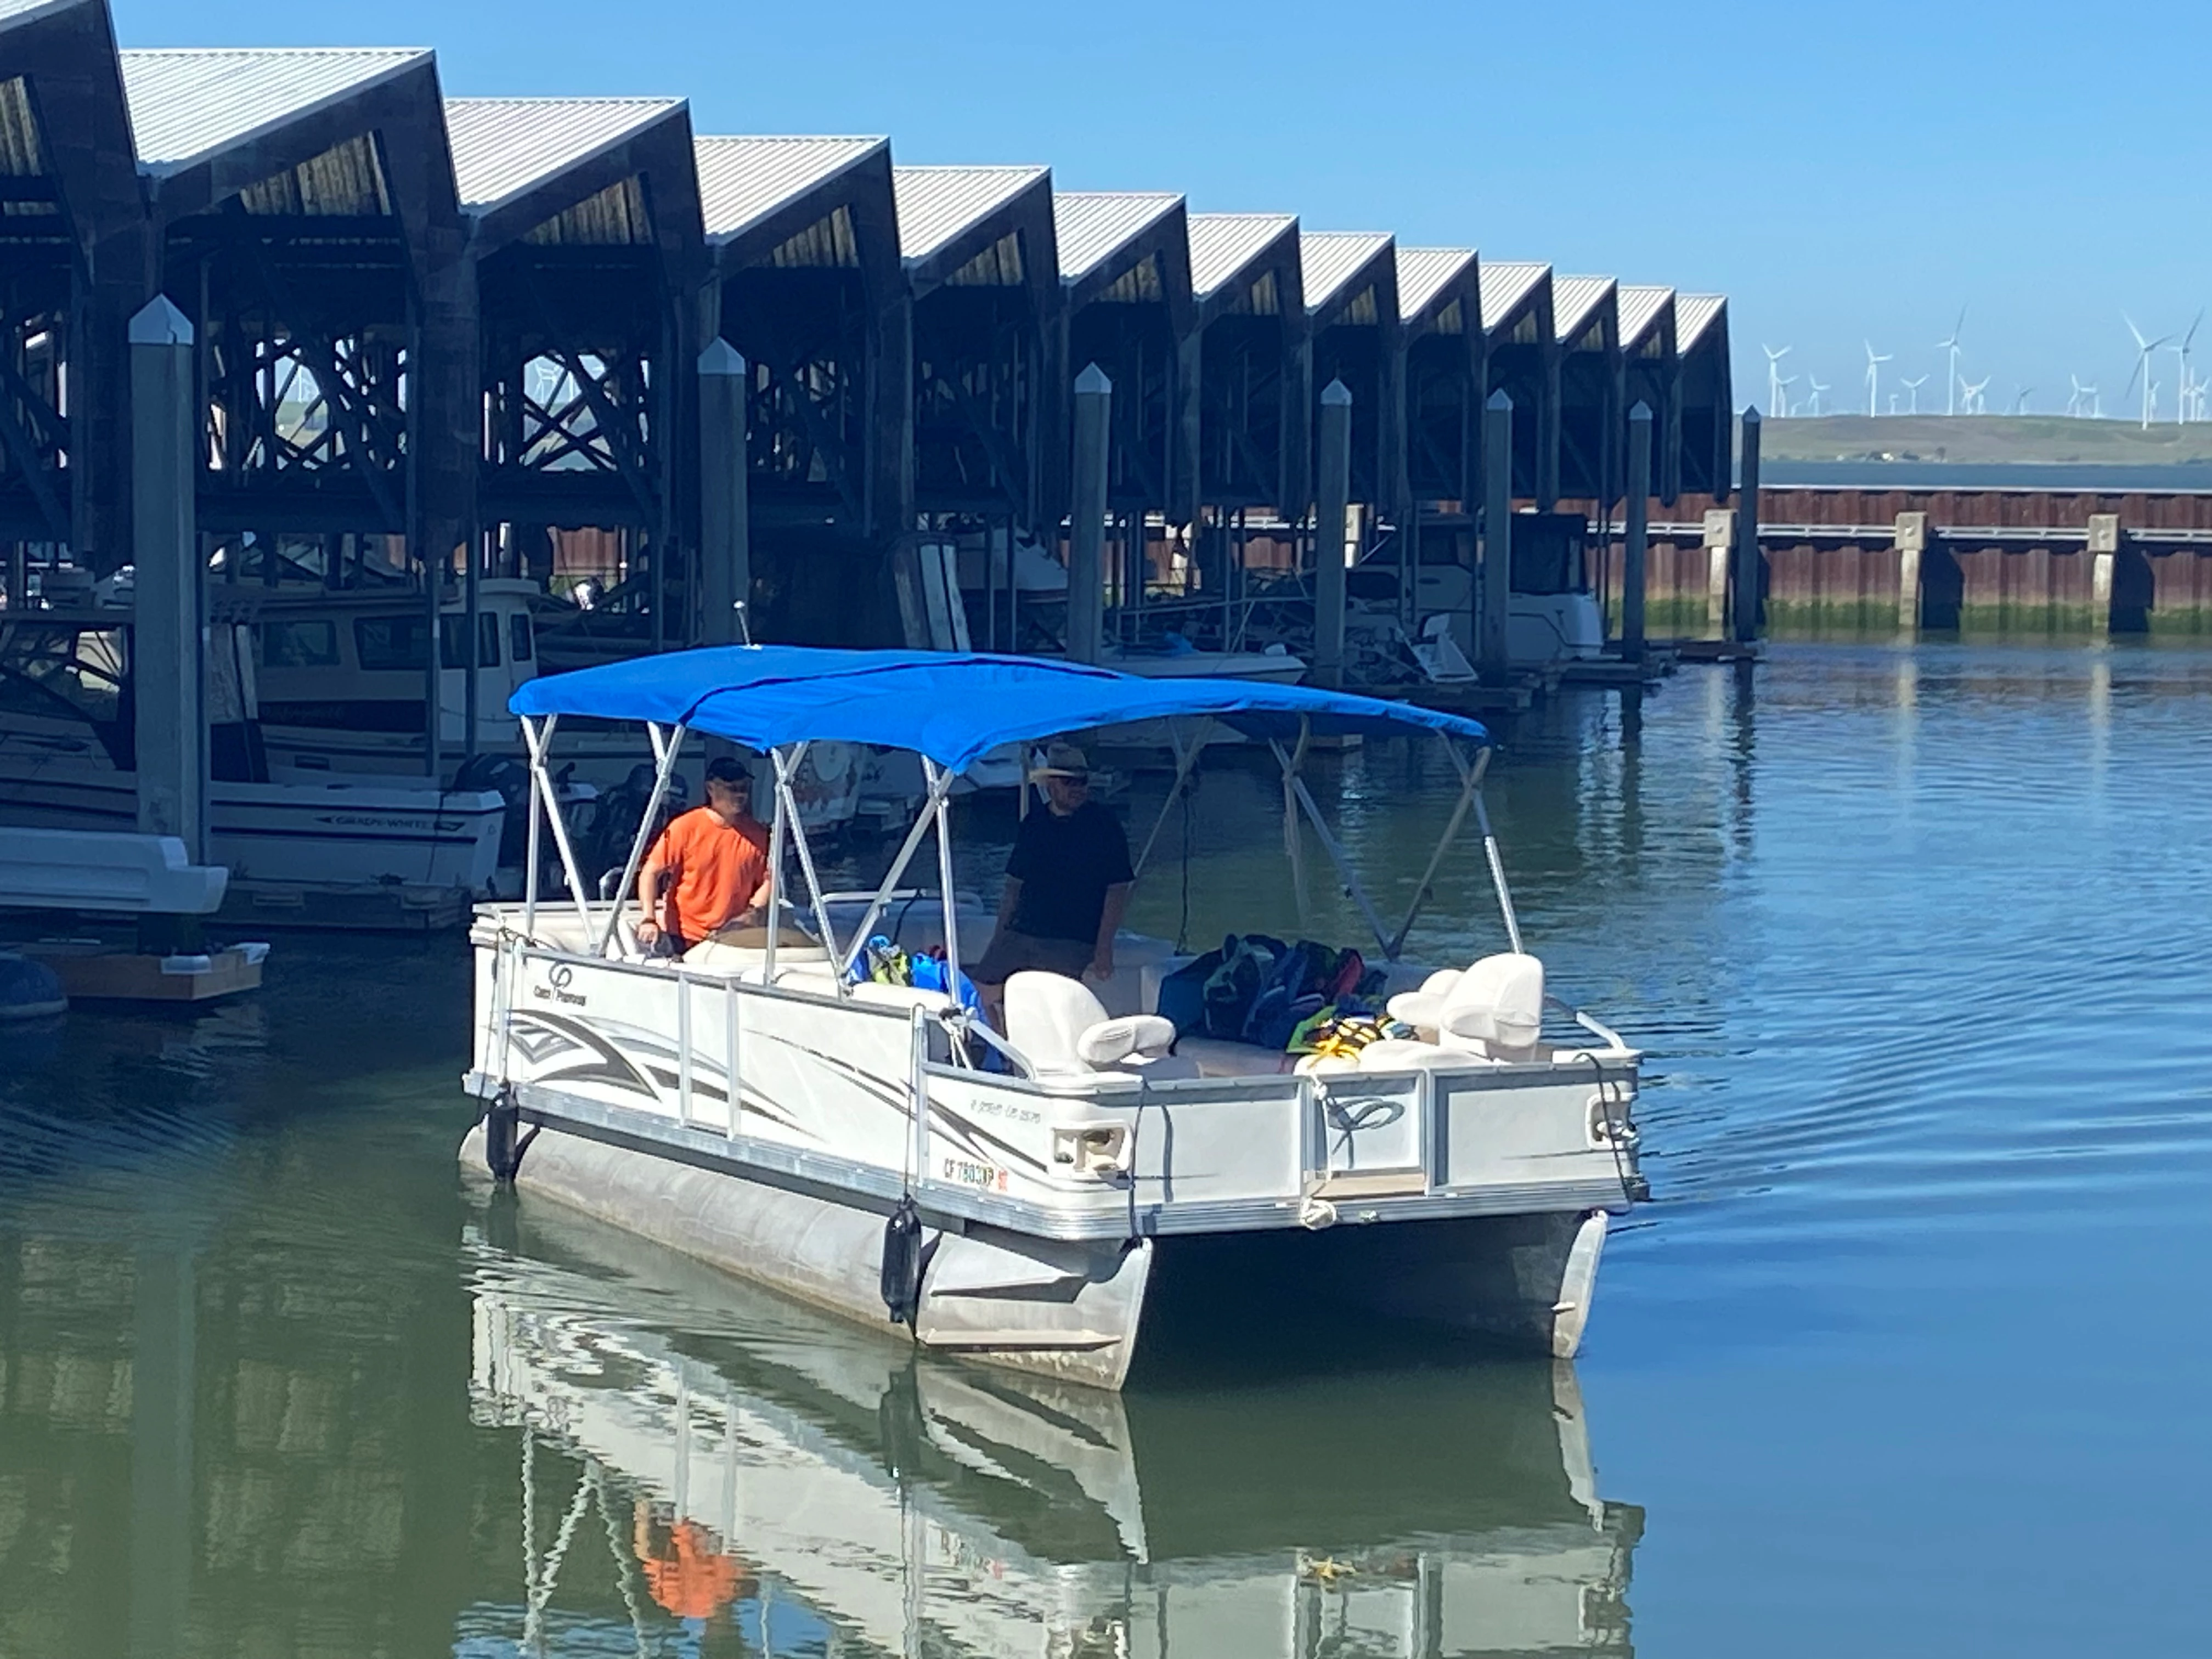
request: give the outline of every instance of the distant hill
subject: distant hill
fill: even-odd
[[[1841,416],[1765,420],[1761,443],[1762,458],[1779,461],[2000,465],[2056,465],[2140,467],[2212,463],[2212,422],[2153,424],[2147,431],[2136,421],[2079,419],[2047,416]]]

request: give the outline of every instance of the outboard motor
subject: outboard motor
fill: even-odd
[[[520,867],[526,856],[528,818],[531,808],[529,771],[520,761],[508,755],[484,752],[465,761],[457,771],[452,787],[453,793],[488,792],[499,793],[504,805],[499,862],[501,867]]]
[[[583,858],[588,878],[596,881],[608,872],[622,870],[652,799],[656,769],[647,763],[635,765],[623,783],[604,794],[598,803]],[[679,774],[672,775],[659,815],[663,823],[679,811],[690,793]]]

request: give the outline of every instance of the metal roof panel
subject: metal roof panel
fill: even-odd
[[[141,170],[158,177],[179,171],[213,154],[433,59],[428,49],[286,49],[129,50],[118,53],[125,94]]]
[[[27,21],[40,15],[64,10],[76,5],[96,3],[98,0],[0,0],[0,27]]]
[[[895,166],[893,181],[902,258],[911,261],[927,257],[1042,180],[1049,179],[1049,169],[1042,166],[1020,165],[965,166]]]
[[[1461,248],[1400,248],[1396,251],[1401,316],[1402,321],[1413,321],[1478,258],[1475,250]]]
[[[1394,240],[1389,233],[1301,232],[1300,242],[1304,299],[1309,313],[1319,313],[1339,297],[1340,292]]]
[[[1184,199],[1173,192],[1127,191],[1055,192],[1053,199],[1060,278],[1072,282],[1095,269],[1172,210]]]
[[[1725,296],[1709,295],[1677,294],[1676,298],[1677,343],[1678,353],[1686,353],[1725,311]]]
[[[1496,330],[1525,303],[1531,293],[1549,278],[1550,267],[1545,264],[1527,262],[1496,262],[1485,260],[1479,276],[1482,324],[1486,332]]]
[[[1674,297],[1673,289],[1644,285],[1623,285],[1619,290],[1620,346],[1625,352],[1634,349],[1658,320]]]
[[[1565,344],[1582,332],[1594,313],[1617,290],[1616,278],[1598,276],[1555,276],[1553,281],[1555,339]]]
[[[678,98],[471,98],[447,100],[445,113],[459,200],[465,210],[481,215],[586,159],[684,106]]]
[[[703,223],[710,243],[727,240],[788,203],[824,184],[868,157],[888,149],[888,140],[879,137],[698,137],[694,145]]]
[[[1190,259],[1194,291],[1201,297],[1211,295],[1238,276],[1260,253],[1297,223],[1295,216],[1278,213],[1205,213],[1188,216]]]

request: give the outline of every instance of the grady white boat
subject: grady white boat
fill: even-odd
[[[1543,994],[1541,963],[1525,953],[1480,795],[1488,738],[1474,721],[1410,706],[1291,686],[1198,679],[1145,682],[1101,669],[1020,658],[769,647],[702,649],[537,679],[516,693],[542,826],[570,872],[568,898],[478,907],[474,1057],[465,1084],[486,1109],[469,1149],[501,1176],[836,1311],[878,1321],[890,1308],[926,1346],[1115,1388],[1137,1355],[1147,1299],[1223,1297],[1295,1322],[1328,1310],[1444,1322],[1516,1336],[1571,1357],[1583,1336],[1607,1218],[1643,1196],[1632,1119],[1639,1055],[1597,1020]],[[1006,1032],[990,1030],[951,994],[860,981],[853,969],[873,935],[945,952],[947,984],[985,945],[988,915],[960,902],[951,876],[950,781],[994,745],[1144,720],[1222,721],[1275,749],[1288,810],[1304,813],[1373,927],[1392,981],[1391,1013],[1416,1031],[1327,1061],[1188,1036],[1156,1013],[1159,986],[1180,963],[1157,942],[1116,950],[1121,971],[1100,991],[1046,974],[1009,981]],[[544,758],[561,719],[637,720],[654,740],[664,785],[685,732],[707,732],[769,756],[777,781],[771,869],[795,854],[804,891],[775,927],[701,942],[680,962],[645,958],[627,935],[621,901],[592,902],[576,874]],[[1462,790],[1403,922],[1387,927],[1297,774],[1310,740],[1340,735],[1440,740],[1460,766]],[[823,738],[911,749],[921,755],[929,793],[878,890],[865,896],[824,891],[787,785],[809,743]],[[1427,976],[1398,960],[1399,947],[1470,808],[1480,825],[1508,951]],[[901,884],[933,831],[940,889],[926,896]],[[1572,1041],[1550,1041],[1547,1006],[1572,1023]],[[626,890],[646,850],[641,835],[620,880]],[[1179,789],[1200,749],[1185,744]]]
[[[471,1418],[509,1445],[520,1471],[522,1550],[501,1634],[532,1653],[582,1644],[595,1626],[607,1645],[658,1651],[677,1614],[734,1622],[756,1638],[746,1651],[1077,1659],[1480,1659],[1483,1655],[1632,1654],[1627,1595],[1644,1511],[1601,1497],[1573,1366],[1536,1361],[1429,1372],[1387,1371],[1387,1409],[1346,1398],[1345,1376],[1279,1380],[1228,1405],[1212,1390],[1149,1391],[1130,1397],[933,1361],[688,1264],[580,1218],[526,1212],[503,1249],[496,1203],[464,1246],[472,1310]],[[678,1562],[708,1595],[670,1595]],[[617,1608],[606,1587],[644,1580]],[[1324,1455],[1310,1444],[1316,1423],[1328,1425]]]

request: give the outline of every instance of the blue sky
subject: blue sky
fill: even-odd
[[[1944,384],[1936,342],[1966,305],[1965,374],[1990,377],[1989,407],[2063,405],[2069,373],[2099,384],[2112,414],[2133,362],[2122,310],[2154,335],[2182,329],[2212,297],[2212,222],[2203,210],[2212,9],[2172,4],[2063,8],[2046,0],[1998,4],[1529,4],[1128,0],[1104,8],[972,0],[741,7],[648,0],[381,0],[374,6],[208,0],[112,0],[125,45],[421,44],[436,46],[450,93],[682,93],[701,131],[889,132],[902,161],[1050,162],[1063,186],[1180,188],[1198,208],[1294,210],[1314,228],[1391,229],[1410,244],[1475,244],[1488,254],[1730,295],[1740,396],[1767,397],[1762,342],[1796,347],[1789,364],[1831,383],[1830,404],[1864,406],[1864,338],[1896,357],[1882,375],[1929,374],[1922,407]],[[2177,375],[2170,352],[2156,363],[2167,412]],[[2212,324],[2197,362],[2212,371]]]

